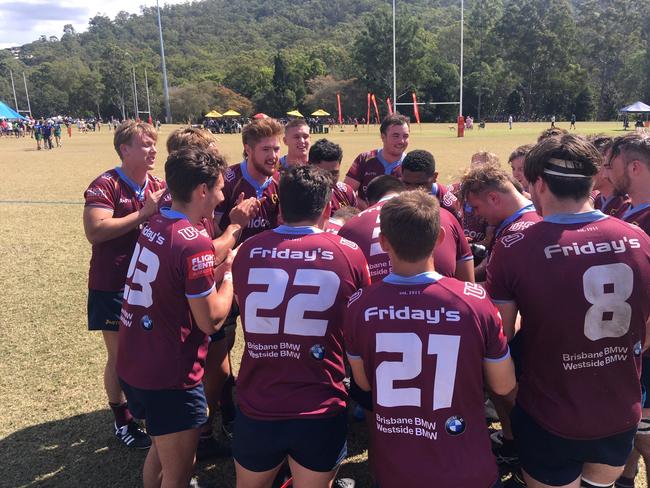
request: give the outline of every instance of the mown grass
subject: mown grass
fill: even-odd
[[[2,277],[0,299],[0,455],[2,465],[0,486],[139,486],[143,454],[127,451],[114,441],[102,381],[104,349],[100,335],[86,330],[87,270],[91,251],[82,229],[83,192],[90,181],[101,172],[120,163],[112,146],[112,133],[104,128],[101,132],[81,134],[75,130],[71,139],[64,135],[62,148],[37,152],[33,139],[0,138],[0,268]],[[435,154],[441,182],[449,183],[460,174],[474,152],[484,150],[494,152],[504,161],[515,146],[534,141],[547,124],[516,124],[512,132],[503,124],[488,124],[488,129],[470,131],[464,139],[457,139],[447,124],[412,126],[410,149],[428,149]],[[350,126],[342,131],[336,126],[327,137],[342,145],[344,152],[344,172],[358,152],[380,146],[377,125],[354,132]],[[360,424],[352,424],[350,456],[342,473],[355,476],[363,487],[367,478],[366,458]],[[234,486],[234,469],[231,461],[218,460],[198,466],[199,477],[210,486]],[[239,135],[219,135],[219,146],[232,164],[241,160],[241,140]],[[619,133],[620,126],[614,123],[578,124],[579,133]],[[162,175],[166,153],[163,143],[173,127],[164,127],[160,133],[156,174]],[[237,367],[243,346],[239,340],[232,355]]]

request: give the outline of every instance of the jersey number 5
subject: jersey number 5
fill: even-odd
[[[305,318],[305,312],[324,312],[333,306],[339,291],[340,280],[337,274],[328,270],[306,269],[297,269],[293,281],[293,286],[318,288],[315,293],[300,293],[295,295],[288,301],[284,318],[284,333],[305,336],[324,336],[327,330],[328,320],[322,319]],[[280,316],[259,316],[259,310],[273,310],[282,304],[289,284],[289,274],[282,269],[266,268],[253,268],[249,270],[248,285],[268,285],[267,290],[262,292],[252,292],[245,298],[245,316],[244,325],[247,332],[262,334],[278,334],[280,329]]]
[[[422,371],[422,341],[416,333],[377,333],[376,338],[376,352],[402,353],[402,361],[382,361],[376,369],[376,395],[378,404],[385,407],[413,406],[422,407],[421,388],[416,387],[404,388],[395,388],[394,381],[414,380]],[[460,342],[460,336],[454,336],[438,334],[430,334],[428,338],[427,355],[437,355],[433,389],[433,410],[450,407],[452,403]]]

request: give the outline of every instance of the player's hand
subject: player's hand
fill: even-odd
[[[229,251],[225,258],[219,265],[215,266],[214,271],[214,278],[217,283],[223,281],[223,277],[226,272],[231,272],[232,268],[232,264],[236,253],[229,249]]]
[[[145,202],[142,212],[144,217],[148,218],[155,214],[158,210],[158,203],[165,191],[165,189],[161,189],[154,192],[147,191],[146,195]]]
[[[237,200],[236,204],[229,213],[230,223],[237,224],[242,228],[247,226],[250,220],[258,214],[261,207],[259,202],[255,197],[251,197],[245,200],[243,191]]]

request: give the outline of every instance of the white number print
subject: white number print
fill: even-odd
[[[378,213],[376,221],[376,225],[373,229],[372,236],[373,241],[370,246],[370,256],[381,254],[385,254],[379,242],[380,226],[380,213]]]
[[[293,280],[292,286],[317,288],[316,293],[298,293],[289,300],[284,318],[284,333],[305,336],[325,336],[329,322],[325,319],[304,318],[307,312],[324,312],[334,305],[339,290],[340,280],[337,274],[330,270],[298,269]],[[280,316],[259,316],[259,310],[273,310],[282,304],[288,287],[290,278],[287,272],[281,269],[263,268],[253,268],[249,270],[248,283],[252,285],[268,285],[267,290],[262,292],[252,292],[245,298],[245,328],[247,332],[263,334],[278,334],[280,329]]]
[[[397,352],[402,354],[402,361],[383,361],[376,369],[377,401],[379,405],[386,407],[412,406],[421,407],[422,399],[421,388],[414,387],[406,388],[395,388],[394,382],[400,380],[413,380],[422,373],[422,360],[423,352],[422,341],[416,333],[378,333],[376,337],[376,352]],[[432,409],[436,410],[451,407],[453,397],[460,341],[460,336],[453,336],[438,334],[428,335],[427,355],[437,355],[437,361],[433,389]]]
[[[132,278],[132,284],[136,284],[140,286],[141,290],[132,289],[126,284],[124,292],[124,300],[131,305],[141,306],[147,308],[153,304],[153,300],[151,284],[156,278],[160,265],[159,259],[157,255],[145,247],[136,244],[135,250],[129,265],[127,273],[127,279]],[[145,271],[135,267],[139,263],[146,267]]]
[[[585,299],[592,305],[586,312],[584,326],[584,333],[587,338],[594,341],[604,338],[613,338],[620,337],[626,334],[630,327],[632,308],[626,300],[632,295],[634,282],[634,272],[625,262],[605,265],[595,266],[588,269],[583,276],[583,284]]]

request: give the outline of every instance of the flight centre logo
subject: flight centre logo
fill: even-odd
[[[452,436],[456,436],[460,435],[465,432],[466,428],[466,424],[465,420],[461,417],[457,416],[453,416],[446,420],[445,429],[448,434]]]

